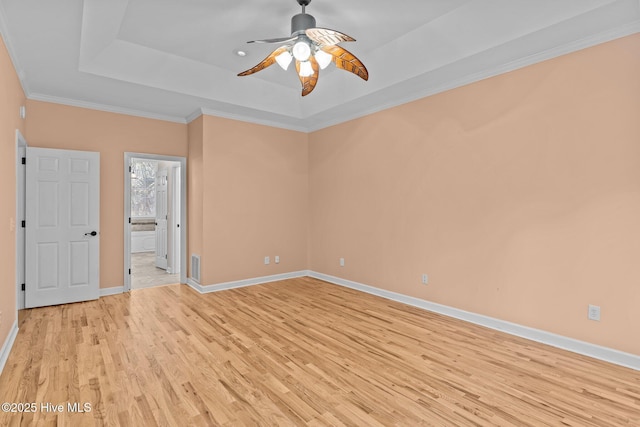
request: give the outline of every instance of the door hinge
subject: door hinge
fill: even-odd
[[[131,174],[132,170],[132,168],[130,165],[129,167],[129,171]]]
[[[26,157],[22,157],[21,159],[21,163],[24,165],[26,165]]]
[[[24,220],[21,221],[21,226],[22,228],[26,228],[26,221]]]
[[[129,217],[129,222],[131,225],[131,217]]]
[[[24,282],[21,286],[21,290],[24,291],[25,291],[25,286]]]
[[[131,269],[128,270],[129,274],[130,276],[131,274]]]

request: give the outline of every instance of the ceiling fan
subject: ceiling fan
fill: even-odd
[[[248,43],[264,43],[285,44],[275,50],[261,62],[252,68],[238,74],[238,76],[245,76],[253,74],[270,66],[276,61],[285,71],[294,59],[297,72],[302,85],[302,96],[306,96],[313,91],[317,83],[320,69],[324,69],[333,61],[338,68],[351,72],[366,81],[369,77],[367,69],[361,61],[348,51],[338,45],[338,43],[356,41],[352,37],[334,30],[316,27],[316,21],[313,16],[305,13],[305,8],[312,0],[296,0],[302,6],[302,13],[293,16],[291,20],[291,36],[271,39],[249,41]]]

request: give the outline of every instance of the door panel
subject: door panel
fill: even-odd
[[[26,181],[26,274],[25,307],[34,307],[97,299],[99,295],[99,233],[91,236],[91,231],[99,232],[99,153],[35,148],[27,148]]]
[[[168,212],[167,208],[168,196],[168,170],[165,168],[157,170],[155,187],[156,195],[156,267],[167,270],[167,224]]]

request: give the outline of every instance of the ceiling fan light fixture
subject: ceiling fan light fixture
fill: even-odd
[[[311,55],[311,48],[309,44],[305,41],[299,41],[295,43],[292,49],[292,53],[296,60],[303,62],[308,60]]]
[[[314,56],[319,65],[321,69],[325,69],[332,61],[333,60],[333,56],[321,50],[317,50]]]
[[[315,18],[305,12],[305,8],[312,0],[297,0],[298,5],[302,6],[302,13],[293,16],[291,20],[291,35],[286,37],[256,40],[249,41],[248,43],[259,43],[282,44],[258,64],[251,68],[238,74],[238,76],[249,76],[266,68],[277,62],[285,71],[295,57],[295,67],[302,86],[302,97],[306,96],[313,91],[317,83],[320,70],[325,68],[333,61],[338,68],[354,74],[367,82],[369,75],[367,69],[359,59],[338,44],[344,42],[355,42],[354,38],[338,31],[326,28],[316,27]]]
[[[287,70],[289,65],[292,61],[293,57],[289,51],[286,51],[275,57],[277,63],[282,69]]]
[[[313,67],[309,61],[305,61],[300,63],[300,67],[299,74],[302,77],[309,77],[313,75],[314,73]]]

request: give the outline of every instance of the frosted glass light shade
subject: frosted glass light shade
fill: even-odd
[[[299,41],[293,46],[292,51],[294,57],[299,61],[307,61],[311,54],[311,50],[309,44],[303,41]]]
[[[325,69],[331,62],[333,58],[333,56],[321,50],[318,50],[315,54],[315,58],[317,61],[321,69]]]
[[[300,67],[299,74],[302,77],[308,77],[313,75],[314,71],[310,62],[309,61],[305,61],[300,63]]]
[[[287,70],[293,58],[291,54],[287,51],[286,51],[275,57],[275,59],[279,66],[285,70]]]

